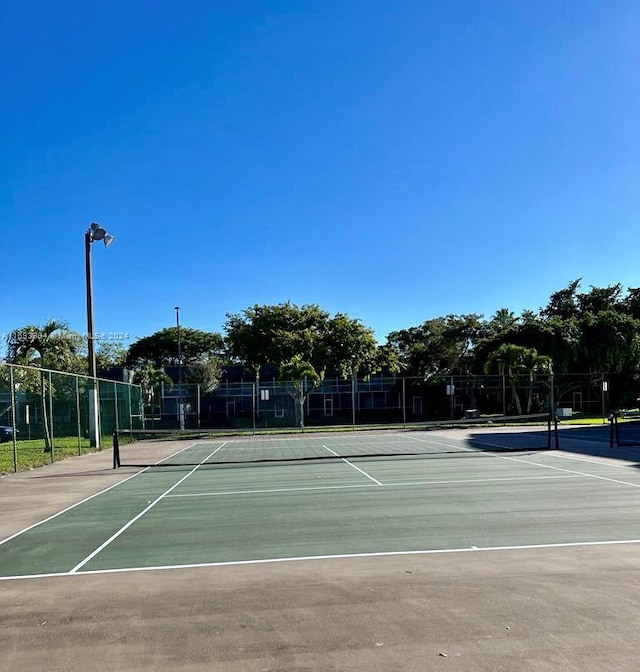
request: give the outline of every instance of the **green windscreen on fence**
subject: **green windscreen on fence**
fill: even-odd
[[[112,432],[119,428],[135,429],[143,426],[142,394],[139,386],[117,381],[109,381],[52,370],[1,363],[0,368],[0,473],[26,469],[110,446]]]

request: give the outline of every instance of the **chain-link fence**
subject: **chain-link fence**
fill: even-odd
[[[207,391],[198,385],[164,386],[147,391],[145,395],[145,424],[147,428],[166,429],[179,427],[181,408],[186,429],[222,428],[259,429],[269,428],[352,425],[409,424],[440,420],[482,416],[512,416],[545,413],[562,406],[567,414],[604,415],[608,403],[605,377],[599,374],[553,376],[536,374],[516,375],[436,375],[427,379],[415,378],[373,376],[365,379],[325,379],[321,382],[268,380],[236,382],[225,380],[215,390]]]
[[[605,417],[609,412],[612,380],[601,374],[456,376],[437,375],[426,378],[372,376],[365,379],[327,378],[319,382],[308,380],[297,381],[261,380],[252,382],[224,380],[214,391],[192,384],[165,386],[146,389],[126,383],[40,369],[0,363],[0,472],[14,471],[109,446],[114,429],[176,429],[237,429],[256,430],[276,428],[417,424],[431,421],[483,416],[512,416],[543,413],[560,408],[563,416],[580,414]]]
[[[121,382],[93,378],[43,369],[0,363],[0,472],[8,472],[40,465],[72,455],[78,455],[110,446],[111,435],[116,428],[143,428],[143,401],[140,387]]]

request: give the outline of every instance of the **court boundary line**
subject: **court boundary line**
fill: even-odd
[[[332,490],[374,488],[374,485],[364,483],[360,484],[329,486],[304,486],[285,488],[227,491],[192,493],[174,494],[168,495],[167,499],[191,498],[238,495],[296,492]],[[442,485],[496,482],[505,482],[543,480],[558,480],[586,478],[586,476],[579,474],[568,474],[566,475],[554,475],[493,478],[471,479],[456,479],[433,481],[416,481],[380,483],[380,487],[386,488],[408,486]]]
[[[0,541],[0,546],[43,524],[48,522],[81,505],[103,494],[128,481],[151,468],[150,466],[141,471],[130,475],[118,482],[73,504],[68,506],[61,510],[23,529],[16,532]]]
[[[593,474],[586,472],[578,471],[531,461],[524,459],[495,453],[479,452],[479,454],[490,458],[503,459],[559,471],[585,476],[596,479],[623,485],[627,485],[636,488],[640,488],[640,483],[635,483]],[[493,448],[504,448],[498,444],[478,441],[479,444],[485,446]],[[471,448],[460,446],[455,446],[464,451],[473,452],[478,452]],[[439,442],[433,442],[445,446],[452,447],[447,444],[443,444]],[[422,440],[417,437],[411,437],[419,441]],[[551,453],[545,451],[545,453],[551,455]]]
[[[161,463],[190,448],[196,444],[192,444],[179,450],[165,458],[134,473],[104,489],[85,498],[73,504],[68,506],[57,512],[5,538],[0,540],[0,546],[39,526],[44,524],[93,499],[146,472]]]
[[[352,467],[362,474],[375,483],[379,486],[383,485],[382,483],[354,464],[344,457],[340,456],[340,455],[330,448],[323,444],[322,443],[322,447],[329,451],[333,455],[348,465]]]
[[[640,484],[608,477],[597,475],[575,470],[568,469],[561,467],[534,462],[520,458],[511,457],[504,455],[489,454],[486,456],[504,459],[537,466],[541,466],[545,468],[564,472],[573,474],[577,474],[589,477],[595,479],[610,482],[617,484],[626,485],[636,488],[640,488]]]
[[[628,469],[634,469],[638,470],[638,467],[630,464],[620,464],[616,462],[605,462],[597,460],[582,458],[571,455],[559,455],[558,452],[565,452],[561,450],[559,451],[552,451],[545,453],[551,457],[554,457],[558,459],[563,459],[582,462],[604,466]],[[612,457],[608,459],[618,460],[623,458]]]
[[[422,549],[402,551],[390,551],[303,556],[203,563],[193,563],[173,565],[163,565],[144,567],[129,567],[105,569],[22,575],[0,577],[0,582],[7,581],[64,577],[77,577],[132,572],[159,571],[221,567],[229,567],[323,560],[350,559],[362,559],[376,557],[392,557],[438,555],[508,551],[519,551],[570,548],[599,547],[621,545],[633,545],[640,544],[640,539],[610,540],[566,542],[496,546],[475,546],[439,549]]]
[[[204,462],[225,446],[228,443],[225,441],[201,462],[160,495],[144,509],[131,519],[110,537],[79,563],[69,571],[70,575],[76,573],[79,569],[90,561],[126,531],[130,527],[184,481],[202,466]]]

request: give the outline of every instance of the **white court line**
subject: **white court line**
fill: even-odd
[[[381,487],[382,483],[355,465],[345,458],[340,456],[340,455],[325,445],[323,443],[322,447],[329,451],[330,453],[339,458],[344,462],[358,471],[369,479]]]
[[[637,471],[637,467],[633,465],[610,462],[602,462],[604,461],[590,459],[558,454],[556,450],[552,452],[546,452],[545,455],[559,459],[577,461],[604,466],[616,468],[633,469]],[[613,460],[618,460],[623,458],[610,457]]]
[[[576,474],[592,478],[629,486],[636,488],[640,488],[640,483],[635,483],[607,477],[595,475],[590,473],[567,469],[519,458],[506,456],[493,453],[480,452],[477,454],[490,458],[503,459],[559,471],[567,473]],[[477,442],[484,446],[503,449],[504,446],[485,442]],[[475,452],[473,448],[461,447],[459,447],[462,451]],[[438,444],[446,446],[455,447],[449,444]],[[420,441],[419,437],[410,437]],[[430,443],[439,443],[434,441]]]
[[[519,551],[589,547],[596,547],[640,544],[640,539],[625,539],[621,540],[592,541],[513,545],[482,547],[475,546],[455,548],[354,553],[308,556],[301,556],[247,560],[181,564],[175,565],[163,565],[144,567],[132,567],[72,572],[49,573],[0,577],[0,581],[62,577],[74,577],[135,572],[174,570],[270,564],[293,562],[344,559],[357,559],[379,557],[391,557],[437,555],[507,551]]]
[[[0,546],[33,529],[60,516],[69,511],[105,493],[142,473],[142,471],[131,475],[120,481],[67,507],[50,516],[35,523],[15,533],[10,536],[0,540]],[[148,466],[145,471],[150,468]]]
[[[145,468],[104,489],[85,498],[61,510],[54,514],[31,525],[1,540],[0,541],[0,546],[37,527],[52,520],[85,503],[111,490],[136,477],[152,468],[152,466],[158,465],[197,444],[192,444],[184,448],[159,461],[153,465]]]
[[[636,469],[636,467],[626,464],[616,464],[572,456],[563,455],[557,454],[563,450],[560,447],[559,451],[545,451],[544,455],[561,459],[579,461],[601,465],[629,469]],[[467,447],[456,444],[449,444],[440,442],[433,440],[429,440],[429,443],[433,443],[444,447],[455,448],[464,451],[475,453],[489,457],[501,457],[505,459],[519,459],[510,457],[503,455],[496,455],[494,454],[488,455]],[[494,448],[505,448],[498,444],[490,444],[477,441],[482,445]],[[417,436],[406,435],[401,435],[421,442],[427,441]],[[526,452],[527,448],[518,449],[514,447],[514,451]],[[577,472],[583,475],[594,477],[592,474],[584,474]],[[579,441],[579,439],[569,439],[573,441]],[[623,459],[614,457],[610,459]],[[539,466],[549,466],[541,464]],[[531,464],[540,464],[531,462]]]
[[[177,482],[158,497],[142,511],[130,520],[108,539],[80,562],[75,567],[70,570],[71,574],[75,573],[126,531],[130,527],[191,475],[210,458],[222,448],[228,442],[224,442]]]
[[[173,494],[167,496],[168,499],[175,498],[191,498],[238,495],[280,493],[349,489],[374,488],[372,484],[354,484],[338,486],[304,486],[297,487],[231,491]],[[562,480],[576,478],[585,478],[584,475],[559,475],[516,477],[470,479],[444,480],[419,481],[380,483],[381,487],[387,488],[409,486],[439,485],[458,484],[520,481],[543,480]]]

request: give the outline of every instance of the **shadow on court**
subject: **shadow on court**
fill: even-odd
[[[559,432],[560,449],[566,452],[604,458],[610,458],[638,464],[634,466],[640,466],[640,447],[626,447],[610,446],[610,435],[611,429],[610,424],[604,425],[589,425],[561,428]]]

